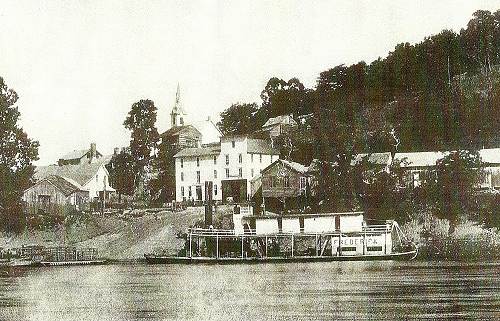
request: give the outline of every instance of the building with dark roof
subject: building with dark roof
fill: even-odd
[[[75,150],[64,155],[58,160],[58,165],[77,165],[83,163],[91,163],[99,159],[104,156],[96,149],[96,143],[91,143],[89,149]]]
[[[88,201],[89,195],[89,191],[84,189],[78,182],[68,178],[56,175],[48,175],[31,187],[24,191],[23,198],[26,204],[27,209],[29,214],[42,214],[49,213],[53,215],[65,215],[72,210],[82,210]]]
[[[267,133],[271,137],[277,137],[288,132],[292,128],[297,126],[297,122],[293,119],[292,115],[281,115],[276,117],[270,118],[265,122],[260,131]]]
[[[179,126],[172,127],[160,135],[163,143],[167,143],[173,150],[177,151],[181,150],[185,148],[190,148],[197,147],[201,145],[202,135],[194,126],[190,125],[185,125]]]

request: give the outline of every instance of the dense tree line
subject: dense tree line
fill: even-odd
[[[224,133],[250,133],[261,125],[270,117],[288,114],[296,116],[314,113],[314,124],[317,134],[335,138],[335,133],[323,134],[332,128],[349,127],[357,136],[353,148],[357,151],[388,151],[396,148],[400,151],[415,151],[498,146],[500,142],[499,133],[500,127],[500,10],[493,13],[481,10],[474,13],[466,28],[457,33],[451,30],[445,30],[416,44],[400,43],[384,59],[380,58],[369,64],[362,62],[348,66],[340,65],[319,73],[316,89],[307,89],[296,77],[287,81],[274,77],[269,80],[261,94],[262,104],[235,104],[221,114],[220,125]]]
[[[481,10],[475,12],[466,27],[457,33],[451,30],[445,30],[416,44],[400,43],[384,58],[380,58],[369,64],[362,61],[351,66],[339,65],[320,73],[315,89],[307,89],[296,77],[287,81],[272,77],[262,91],[260,107],[253,104],[235,104],[221,114],[220,125],[224,133],[238,133],[249,134],[260,127],[269,117],[291,114],[299,121],[299,127],[282,139],[285,143],[292,139],[292,144],[282,144],[282,156],[306,165],[315,157],[320,169],[318,192],[322,194],[321,203],[328,208],[344,210],[359,208],[374,208],[378,213],[397,208],[386,204],[412,202],[415,195],[405,195],[397,186],[401,178],[370,171],[366,164],[351,165],[354,154],[366,152],[397,152],[451,150],[473,150],[500,146],[500,38],[500,10],[493,13]],[[452,192],[449,178],[456,174],[445,174],[439,169],[448,168],[445,163],[438,166],[439,185],[448,184],[448,188],[433,186],[421,187],[430,195],[432,190],[440,189],[448,192],[432,194],[440,200],[427,198],[423,202],[434,206],[439,213],[447,213],[452,223],[465,211],[459,198],[475,194],[469,189],[459,195]],[[459,154],[460,161],[451,164],[468,164],[472,173],[478,169],[466,154]],[[245,108],[247,112],[242,122],[234,121]],[[471,179],[466,179],[469,188],[473,185]],[[394,176],[401,172],[394,168]],[[474,173],[464,177],[475,177]]]

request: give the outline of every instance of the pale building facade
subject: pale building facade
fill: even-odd
[[[271,143],[265,140],[250,138],[246,136],[229,136],[221,138],[219,143],[199,148],[189,148],[182,150],[175,155],[176,189],[176,201],[205,201],[205,182],[212,182],[213,186],[212,195],[213,199],[219,201],[245,202],[249,197],[250,191],[250,180],[257,175],[266,167],[279,158],[279,151],[271,147]]]

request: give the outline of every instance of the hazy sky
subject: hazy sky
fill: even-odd
[[[109,154],[115,146],[128,146],[130,134],[122,125],[132,103],[144,98],[152,99],[159,110],[157,126],[161,132],[169,127],[169,113],[174,102],[176,86],[180,82],[182,100],[186,110],[194,118],[215,117],[234,102],[260,102],[260,93],[269,78],[275,76],[286,79],[297,76],[307,87],[313,87],[319,72],[343,63],[350,64],[363,60],[368,63],[380,56],[384,57],[397,43],[406,41],[414,43],[445,28],[457,31],[464,28],[476,9],[498,10],[500,1],[422,1],[302,1],[104,1],[10,1],[2,0],[0,7],[0,75],[20,96],[18,103],[22,116],[22,125],[30,137],[40,141],[40,165],[55,162],[59,156],[74,149],[86,148],[93,140],[101,152]]]

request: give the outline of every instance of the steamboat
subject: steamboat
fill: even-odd
[[[145,258],[148,263],[232,263],[339,261],[370,260],[411,260],[417,256],[418,248],[404,236],[397,222],[393,220],[381,221],[365,221],[363,212],[270,215],[253,215],[250,207],[233,212],[234,229],[189,228],[184,236],[186,240],[185,246],[178,255],[146,254]]]

